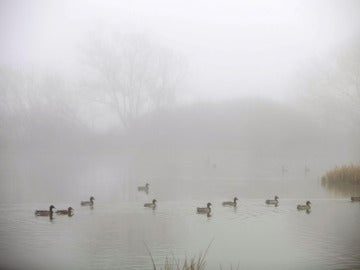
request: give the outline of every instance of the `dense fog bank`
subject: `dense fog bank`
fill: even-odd
[[[153,112],[140,118],[128,129],[116,129],[105,132],[97,132],[88,127],[59,124],[54,128],[51,121],[44,121],[41,126],[33,124],[19,136],[9,136],[1,155],[2,187],[22,195],[26,199],[31,200],[31,194],[27,193],[28,188],[40,189],[57,186],[57,191],[51,196],[56,197],[67,196],[76,197],[82,186],[97,185],[107,189],[135,181],[140,182],[150,179],[166,179],[171,182],[178,178],[183,179],[194,177],[211,179],[252,177],[283,177],[285,169],[286,178],[305,174],[305,168],[309,169],[313,177],[319,178],[326,170],[336,165],[357,162],[359,158],[359,152],[355,147],[358,142],[351,130],[342,129],[338,126],[327,123],[299,107],[263,99],[240,99],[218,103],[204,103],[180,106]],[[3,195],[4,200],[16,197],[12,192]],[[112,174],[123,175],[122,179],[113,179]],[[12,133],[9,128],[1,134]],[[29,182],[29,177],[37,180]],[[74,188],[67,190],[72,184]],[[99,183],[104,182],[104,186]]]
[[[103,152],[119,153],[139,149],[145,150],[158,149],[191,149],[201,151],[201,149],[222,149],[226,151],[237,151],[262,156],[275,156],[291,157],[309,155],[331,152],[350,156],[355,153],[351,147],[355,143],[352,130],[343,128],[330,122],[319,121],[315,115],[302,111],[299,107],[263,99],[239,99],[231,101],[218,103],[204,103],[180,106],[156,111],[139,118],[127,129],[113,129],[106,132],[98,132],[88,127],[54,117],[48,113],[27,118],[27,127],[19,131],[17,125],[2,130],[2,139],[3,149],[18,151],[51,152],[96,152],[100,147]]]

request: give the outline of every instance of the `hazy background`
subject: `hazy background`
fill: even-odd
[[[151,269],[152,263],[144,242],[148,245],[156,264],[162,266],[167,258],[190,258],[202,251],[214,239],[206,258],[208,269],[231,269],[230,264],[241,269],[360,269],[359,203],[349,201],[350,196],[360,196],[359,185],[345,185],[342,189],[321,184],[321,176],[338,165],[360,164],[360,0],[264,1],[257,0],[217,1],[159,1],[155,0],[103,1],[0,0],[0,269],[7,269],[103,269]],[[35,217],[34,209],[47,209],[51,203],[58,209],[75,208],[74,216]],[[208,201],[212,203],[212,216],[196,214],[196,207],[205,206]],[[231,200],[235,195],[239,198],[238,207],[223,207],[221,202]],[[96,197],[94,207],[81,207],[80,202],[92,196]],[[279,208],[264,203],[275,195],[280,197]],[[312,211],[298,211],[296,205],[312,202]],[[142,206],[155,197],[159,206],[154,210]],[[137,192],[146,182],[150,183],[149,193]]]
[[[327,169],[346,163],[359,163],[360,157],[360,2],[354,1],[111,1],[0,1],[0,139],[3,201],[31,200],[39,187],[55,188],[49,178],[53,171],[80,170],[82,164],[89,169],[91,162],[85,163],[78,157],[118,156],[123,167],[134,167],[133,181],[142,182],[144,178],[174,173],[181,175],[203,174],[204,166],[214,168],[222,175],[255,174],[281,174],[282,167],[302,174],[306,165],[320,176]],[[35,183],[26,179],[29,175],[36,179],[37,173],[42,176]]]

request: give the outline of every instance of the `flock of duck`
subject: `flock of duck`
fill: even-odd
[[[208,204],[207,202],[207,207],[198,207],[197,209],[197,213],[200,214],[210,214],[211,212],[211,208],[212,204],[209,202]],[[266,204],[271,205],[278,206],[279,202],[279,197],[275,195],[274,199],[267,199],[265,202]],[[238,199],[237,197],[234,197],[233,201],[226,201],[221,204],[224,206],[237,207],[237,203]],[[311,209],[311,202],[309,201],[307,201],[305,205],[297,205],[297,209],[300,210],[305,210],[310,211]]]
[[[35,215],[38,216],[43,216],[50,217],[51,220],[53,218],[54,210],[52,209],[56,209],[54,205],[50,205],[49,210],[35,210]],[[54,212],[58,215],[66,215],[70,217],[71,216],[75,213],[73,213],[74,209],[71,207],[66,208],[68,209],[57,210]],[[92,207],[94,205],[94,201],[95,199],[92,195],[89,200],[90,201],[81,201],[80,205],[83,206],[88,206]]]
[[[35,216],[47,216],[52,218],[54,213],[53,209],[57,209],[52,205],[50,205],[49,210],[35,210]],[[210,216],[212,203],[208,202],[206,207],[197,207],[196,212],[199,214],[206,214]],[[68,207],[68,209],[58,210],[54,212],[58,215],[63,215],[72,216],[74,210],[72,207]],[[305,205],[297,205],[297,210],[306,210],[308,213],[311,209],[311,201],[306,201]],[[266,199],[265,204],[269,205],[273,205],[277,207],[279,203],[279,197],[275,195],[274,199]],[[223,201],[222,206],[237,207],[238,198],[234,197],[233,201]],[[88,206],[93,207],[95,198],[92,195],[88,201],[81,201],[80,206]],[[152,202],[144,204],[144,207],[155,209],[157,206],[157,200],[153,198]],[[149,185],[147,182],[144,186],[139,186],[137,191],[142,191],[148,194],[149,190]],[[352,197],[350,198],[352,202],[356,201],[360,201],[360,196],[358,197]]]

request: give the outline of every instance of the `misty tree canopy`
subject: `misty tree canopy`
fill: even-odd
[[[60,76],[50,73],[42,73],[18,70],[2,67],[0,70],[0,111],[1,113],[0,122],[3,129],[7,129],[12,125],[19,130],[24,130],[29,126],[40,125],[51,121],[54,125],[58,125],[62,122],[71,122],[75,125],[79,125],[81,122],[78,118],[78,114],[74,100],[70,92],[71,87],[69,87],[65,79]],[[45,120],[46,117],[49,121]]]
[[[135,34],[121,35],[102,31],[101,34],[92,35],[92,39],[84,46],[85,62],[95,74],[90,86],[95,96],[95,100],[109,106],[118,116],[123,126],[127,127],[140,115],[146,112],[174,103],[175,97],[175,91],[184,75],[184,64],[183,59],[172,51],[157,44],[151,41],[144,36]]]
[[[360,38],[356,43],[351,46],[348,50],[343,51],[339,58],[338,62],[338,66],[340,71],[340,75],[342,76],[342,84],[344,88],[343,92],[344,92],[349,99],[350,100],[355,103],[355,105],[360,116]]]
[[[310,110],[320,113],[321,117],[326,119],[334,123],[336,122],[351,128],[356,128],[360,126],[360,38],[357,41],[334,54],[334,57],[326,62],[321,62],[313,66],[310,73],[302,79],[301,77],[300,88],[305,96],[305,101]]]

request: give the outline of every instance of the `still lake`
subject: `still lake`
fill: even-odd
[[[235,170],[227,175],[219,164],[215,166],[206,161],[196,168],[181,168],[164,165],[164,173],[160,174],[137,161],[112,157],[105,161],[71,158],[65,162],[46,158],[3,158],[0,166],[1,188],[0,221],[0,257],[1,267],[12,267],[19,269],[152,269],[152,262],[144,243],[146,243],[159,269],[163,266],[166,257],[190,258],[204,252],[211,241],[206,258],[208,269],[245,269],[358,269],[360,265],[360,203],[351,203],[348,196],[328,192],[321,187],[319,178],[321,174],[314,169],[308,174],[303,173],[302,168],[295,171],[294,167],[284,174],[277,171],[279,167],[271,165],[260,172],[242,174]],[[34,217],[34,209],[47,209],[53,203],[58,209],[75,208],[74,217],[56,216],[51,220],[47,217]],[[196,207],[205,206],[208,201],[213,204],[211,217],[196,214]],[[296,210],[296,204],[304,204],[307,199],[313,203],[311,213]],[[238,207],[222,207],[221,201],[230,200],[235,196],[239,198]],[[281,199],[278,207],[265,205],[265,199],[278,195]],[[80,206],[80,201],[88,199],[92,194],[96,198],[94,208]],[[155,210],[143,208],[143,202],[149,202],[155,197],[158,201],[158,206]],[[137,186],[150,182],[149,194],[137,191]],[[273,171],[269,167],[277,167]]]

